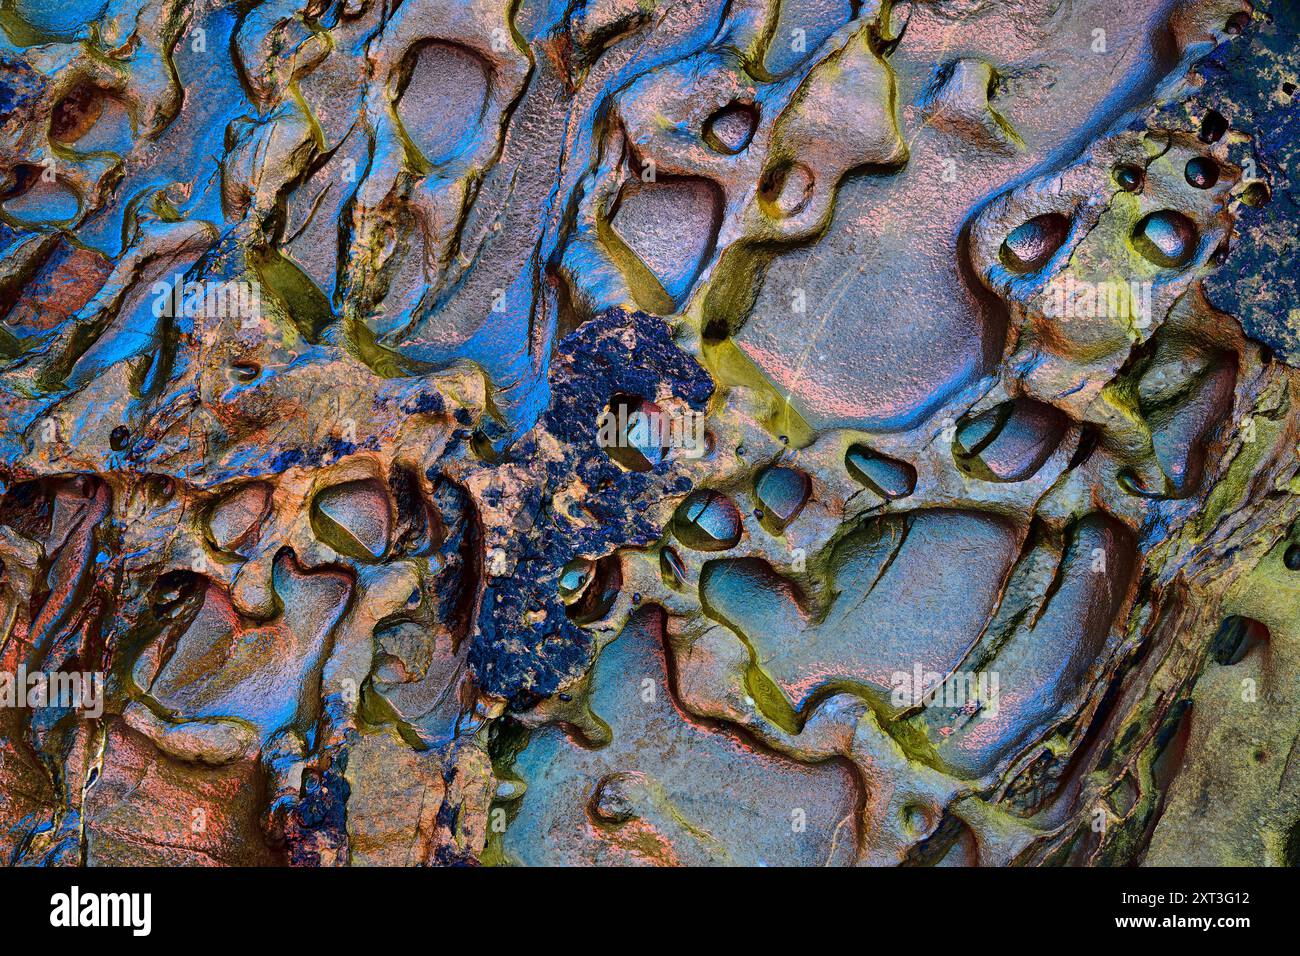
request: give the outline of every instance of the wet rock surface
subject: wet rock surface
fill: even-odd
[[[1288,3],[1227,0],[1052,3],[536,0],[98,0],[92,3],[0,5],[0,833],[5,865],[968,865],[1297,864],[1300,498],[1295,246],[1295,14]]]

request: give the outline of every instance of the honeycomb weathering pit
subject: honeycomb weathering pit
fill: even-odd
[[[98,0],[57,4],[10,0],[0,8],[0,852],[5,865],[1300,865],[1300,296],[1296,295],[1298,13],[1282,0],[852,0]]]

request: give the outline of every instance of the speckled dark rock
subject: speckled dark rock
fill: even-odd
[[[675,344],[664,320],[644,314],[612,310],[582,325],[560,342],[550,374],[552,400],[539,425],[564,450],[562,459],[547,462],[541,488],[529,488],[517,507],[532,520],[532,528],[518,539],[523,551],[510,578],[490,578],[469,662],[482,688],[522,708],[554,692],[560,684],[578,676],[591,664],[591,636],[570,622],[557,592],[558,573],[573,556],[600,557],[622,546],[648,544],[662,535],[663,527],[652,519],[649,504],[690,491],[690,479],[678,472],[671,456],[647,472],[626,471],[597,447],[597,421],[613,395],[622,393],[653,399],[665,388],[695,411],[702,411],[714,387],[706,370]],[[551,494],[576,478],[588,489],[580,513],[553,510]],[[524,462],[537,455],[540,438],[536,430],[510,451],[510,459]],[[544,627],[524,622],[527,611],[545,611]]]
[[[1296,267],[1300,229],[1300,105],[1295,84],[1300,68],[1300,6],[1286,0],[1260,0],[1256,17],[1244,30],[1242,35],[1220,45],[1194,68],[1205,83],[1188,98],[1166,106],[1156,113],[1155,124],[1195,132],[1212,109],[1227,119],[1229,128],[1251,136],[1250,142],[1230,144],[1230,159],[1267,184],[1268,200],[1261,205],[1241,204],[1235,237],[1217,269],[1205,281],[1206,294],[1217,308],[1239,317],[1246,332],[1293,362],[1300,361],[1300,271]],[[1265,194],[1256,186],[1250,197],[1259,202]]]

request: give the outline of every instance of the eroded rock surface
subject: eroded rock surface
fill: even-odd
[[[465,864],[1128,865],[1142,862],[1295,865],[1300,859],[1300,633],[1293,592],[1300,586],[1300,375],[1294,288],[1297,15],[1278,0],[987,3],[962,0],[579,0],[100,0],[0,7],[0,859],[7,865],[442,865]]]

